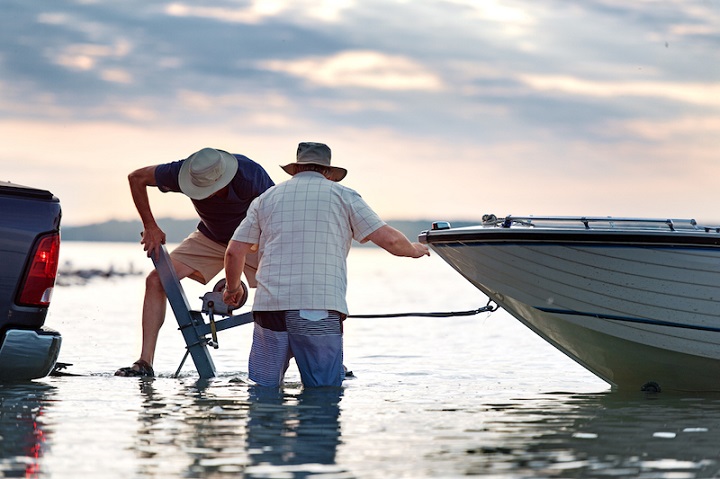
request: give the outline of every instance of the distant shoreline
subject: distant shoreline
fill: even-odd
[[[136,243],[140,241],[140,235],[143,229],[140,220],[108,220],[110,221],[79,226],[62,226],[61,231],[62,241],[130,242]],[[179,243],[189,234],[196,229],[198,219],[190,219],[182,220],[170,218],[162,218],[157,220],[159,226],[166,234],[168,243]],[[434,220],[391,220],[387,223],[402,232],[412,241],[416,240],[419,233],[429,228]],[[480,223],[480,221],[450,221],[453,226],[467,226]]]

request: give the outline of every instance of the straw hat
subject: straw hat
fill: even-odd
[[[331,166],[331,151],[329,147],[323,143],[303,142],[298,145],[296,162],[281,166],[284,171],[291,175],[295,175],[298,171],[298,165],[307,164],[314,164],[324,166],[330,169],[329,179],[338,182],[342,180],[347,174],[347,170],[343,168]]]
[[[217,192],[229,184],[237,172],[238,166],[237,158],[226,151],[209,148],[203,148],[186,159],[180,169],[178,180],[181,191],[189,197],[196,200],[202,200]]]

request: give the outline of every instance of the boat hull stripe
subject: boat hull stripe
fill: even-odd
[[[551,314],[557,314],[590,317],[609,320],[625,322],[637,323],[660,326],[715,332],[720,332],[720,328],[716,327],[690,324],[685,324],[673,322],[649,319],[645,318],[629,317],[577,311],[551,308],[535,307],[540,311]]]

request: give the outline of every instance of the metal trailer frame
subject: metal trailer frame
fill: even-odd
[[[151,258],[158,273],[172,310],[177,320],[179,328],[186,343],[186,352],[175,375],[177,377],[186,359],[190,354],[201,379],[216,377],[216,370],[208,346],[218,349],[217,332],[237,326],[253,322],[252,312],[248,312],[237,315],[230,315],[231,311],[222,300],[222,292],[207,292],[203,298],[203,311],[192,310],[177,275],[165,245],[161,245],[159,254],[152,254]],[[213,320],[215,313],[225,317],[217,321]],[[208,314],[210,322],[205,322],[202,312]],[[206,338],[209,333],[212,338]]]

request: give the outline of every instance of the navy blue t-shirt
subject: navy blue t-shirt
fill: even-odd
[[[212,240],[223,245],[227,245],[237,227],[245,217],[250,204],[255,198],[275,184],[261,165],[242,155],[234,154],[238,162],[238,170],[231,182],[227,198],[213,197],[201,200],[191,200],[201,220],[197,229]],[[180,169],[185,160],[181,160],[165,164],[158,165],[155,171],[155,181],[161,192],[182,192],[179,186],[178,177]]]

